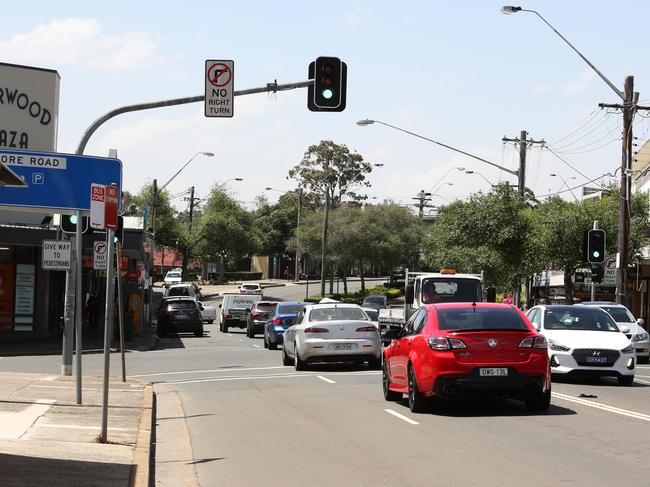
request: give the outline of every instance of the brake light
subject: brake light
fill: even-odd
[[[192,314],[195,315],[199,315],[201,314],[199,309],[198,308],[194,308],[192,311]]]
[[[255,311],[251,313],[252,318],[253,317],[259,317],[263,316],[264,313],[260,311]]]
[[[520,348],[528,348],[543,349],[547,349],[548,346],[546,338],[543,336],[536,336],[534,337],[529,337],[522,339],[519,345]]]
[[[356,329],[356,332],[372,332],[377,331],[377,328],[373,326],[364,326],[366,327],[361,327]]]
[[[276,318],[271,322],[275,325],[281,325],[285,324],[283,320],[281,319]]]
[[[229,314],[225,314],[224,317],[225,319],[229,319],[231,316]]]
[[[317,327],[309,327],[304,330],[304,333],[329,333],[329,331],[327,328]]]
[[[450,338],[438,336],[436,337],[429,337],[428,342],[430,348],[434,350],[441,351],[455,349],[462,349],[467,348],[466,344],[462,340],[455,338]]]

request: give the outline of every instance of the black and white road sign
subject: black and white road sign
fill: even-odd
[[[205,65],[205,101],[204,105],[206,117],[222,117],[229,118],[234,116],[234,61],[230,60],[206,60]]]
[[[606,284],[616,284],[616,257],[612,256],[607,256],[604,262],[604,278],[603,282]]]
[[[106,242],[102,241],[94,241],[94,254],[93,269],[98,270],[107,270],[107,246]]]
[[[44,240],[42,250],[42,269],[47,270],[53,270],[66,271],[71,269],[71,241]]]

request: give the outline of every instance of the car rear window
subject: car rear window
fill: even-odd
[[[171,309],[192,309],[197,307],[195,301],[191,300],[179,300],[177,301],[170,301],[168,304],[168,308]]]
[[[297,314],[303,307],[303,305],[293,304],[289,305],[279,305],[277,310],[278,314]]]
[[[181,287],[179,288],[171,288],[169,291],[168,296],[189,296],[189,289],[186,287]]]
[[[256,307],[257,309],[261,311],[268,312],[273,311],[277,305],[277,303],[258,303]]]
[[[245,285],[247,284],[241,286],[243,287],[241,288],[246,289],[257,289],[260,287],[257,285]]]
[[[367,317],[363,311],[359,308],[345,307],[340,308],[336,307],[329,307],[327,308],[318,308],[312,310],[309,316],[309,321],[321,321],[344,320],[362,320],[367,321]]]
[[[385,302],[385,298],[381,296],[376,296],[372,297],[366,297],[363,302],[366,303],[370,303],[374,304],[383,305]]]
[[[511,308],[494,308],[468,307],[466,308],[454,308],[438,309],[437,312],[440,330],[455,331],[496,331],[500,330],[529,331],[529,327],[517,311]]]
[[[168,279],[169,278],[179,278],[181,277],[181,273],[175,272],[171,272],[167,274]]]
[[[364,310],[365,312],[368,316],[371,321],[378,321],[379,316],[379,312],[374,310]]]

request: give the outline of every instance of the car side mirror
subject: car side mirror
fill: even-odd
[[[631,333],[629,332],[631,331],[630,328],[627,326],[621,326],[621,332],[625,334]]]
[[[642,318],[638,318],[636,321],[636,322],[639,326],[643,326],[645,323],[644,319]]]
[[[400,330],[394,329],[388,329],[381,337],[387,340],[391,340],[399,338]]]

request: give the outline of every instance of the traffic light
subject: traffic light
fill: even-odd
[[[76,233],[77,217],[76,215],[61,215],[60,227],[63,232],[72,234]],[[89,223],[89,217],[82,217],[82,231],[84,234],[88,233]]]
[[[308,89],[308,108],[312,111],[325,111],[340,112],[344,110],[346,106],[346,97],[347,65],[338,58],[334,57],[318,57],[315,62],[310,63],[308,75],[314,82],[309,84]]]
[[[114,233],[114,243],[123,243],[124,239],[124,220],[123,216],[119,215],[118,214],[118,218],[117,227]]]
[[[592,282],[597,283],[602,283],[604,275],[604,272],[603,265],[597,264],[599,265],[592,265],[591,268],[591,276]]]
[[[587,262],[594,264],[598,264],[603,263],[605,259],[606,239],[605,231],[601,229],[592,229],[588,231],[587,238]]]

